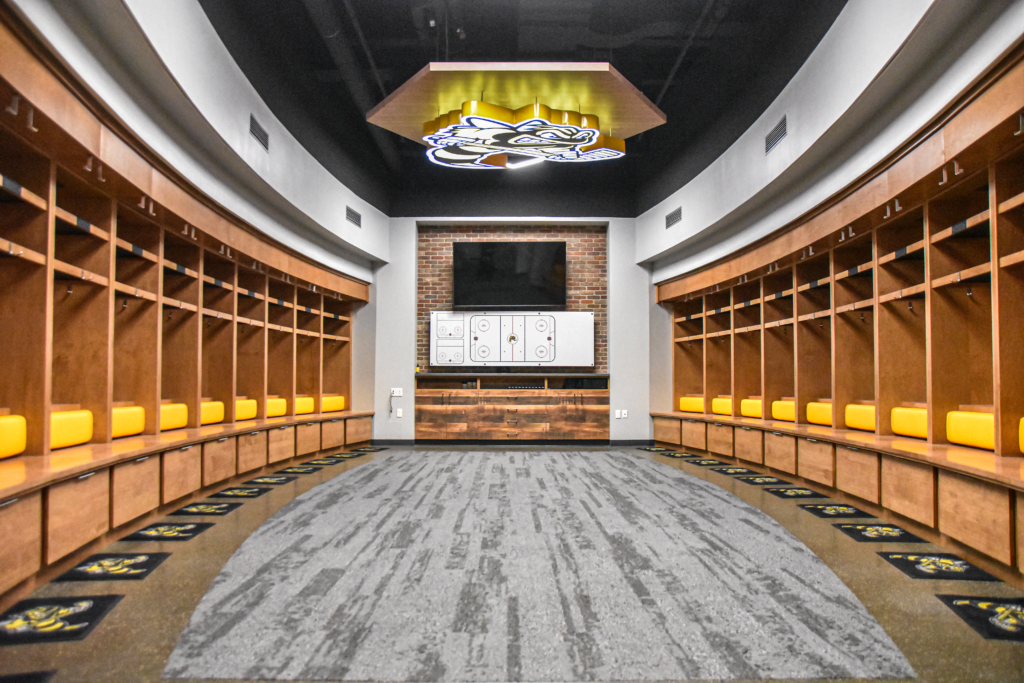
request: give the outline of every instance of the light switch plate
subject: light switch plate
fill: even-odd
[[[398,418],[402,418],[403,416],[403,409],[401,408],[397,408],[396,411],[396,417]]]
[[[616,410],[615,413],[615,418],[617,419],[621,419],[621,410]]]

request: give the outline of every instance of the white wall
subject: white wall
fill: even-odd
[[[375,410],[374,397],[375,393],[377,314],[377,286],[374,282],[369,288],[369,301],[354,312],[351,325],[352,362],[351,375],[351,409],[357,411]]]

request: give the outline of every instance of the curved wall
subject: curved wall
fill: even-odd
[[[65,3],[42,0],[14,0],[15,6],[69,68],[153,151],[210,197],[275,240],[328,267],[368,282],[372,280],[372,263],[388,260],[387,217],[353,194],[318,164],[271,114],[233,62],[195,0]],[[250,112],[272,135],[269,154],[248,133]],[[345,205],[351,206],[364,216],[361,229],[345,220]]]
[[[732,147],[690,183],[637,219],[638,258],[653,264],[656,283],[699,268],[728,255],[774,232],[845,188],[926,126],[1020,39],[1024,31],[1024,1],[941,0],[893,3],[879,0],[849,3],[807,62],[764,114]],[[790,132],[769,155],[764,153],[764,136],[786,114]],[[681,206],[684,220],[666,230],[664,215]]]

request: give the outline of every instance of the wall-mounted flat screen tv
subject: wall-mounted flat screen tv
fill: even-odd
[[[453,246],[453,306],[457,309],[508,310],[541,310],[564,309],[566,305],[566,242],[455,242]]]

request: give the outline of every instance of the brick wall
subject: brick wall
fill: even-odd
[[[463,368],[438,368],[429,366],[429,329],[430,311],[452,309],[452,242],[461,241],[565,241],[567,245],[567,311],[593,311],[595,320],[595,373],[608,373],[607,346],[607,244],[605,226],[568,225],[461,225],[457,226],[419,226],[418,246],[417,364],[423,371],[440,372],[465,372]],[[538,368],[508,368],[512,371],[536,372]],[[573,372],[589,371],[587,368],[573,368]]]

